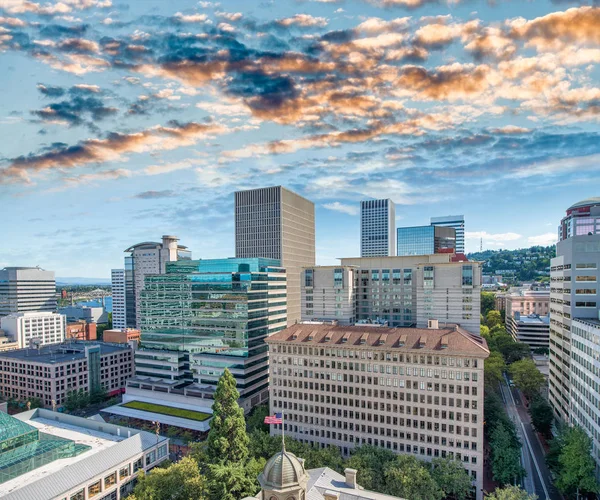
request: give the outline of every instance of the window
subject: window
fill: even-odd
[[[101,488],[101,481],[99,480],[89,486],[88,489],[88,498],[91,498],[97,495],[102,491]]]
[[[313,278],[314,270],[312,269],[306,269],[305,272],[305,287],[313,287]]]
[[[341,268],[337,268],[335,269],[334,270],[334,287],[339,288],[343,287],[343,269]]]
[[[81,490],[72,495],[71,494],[70,500],[85,500],[85,491],[86,490],[82,489]]]
[[[576,265],[576,269],[596,269],[597,266],[596,263],[577,263]]]
[[[141,458],[134,462],[133,469],[133,473],[135,473],[139,470],[143,468],[143,459]]]
[[[473,284],[473,266],[471,265],[463,265],[462,268],[462,285],[465,286],[472,286]]]
[[[167,454],[167,446],[166,444],[161,446],[158,449],[158,459],[165,457]]]
[[[104,478],[104,487],[105,489],[109,488],[115,484],[116,484],[117,480],[117,473],[115,472]]]
[[[146,455],[146,459],[145,460],[146,466],[148,466],[153,463],[156,459],[156,453],[154,450]]]
[[[434,267],[432,266],[424,266],[424,274],[423,272],[424,280],[424,287],[433,287],[434,285]]]
[[[130,476],[130,465],[128,464],[120,469],[119,472],[119,479],[122,480]]]
[[[596,277],[594,276],[582,276],[578,275],[577,277],[576,275],[576,281],[579,282],[594,282],[596,281]]]

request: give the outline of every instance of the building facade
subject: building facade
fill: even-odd
[[[353,266],[357,268],[355,272],[356,321],[371,321],[385,323],[393,327],[426,327],[430,319],[459,324],[464,328],[479,335],[480,317],[481,263],[457,261],[455,254],[437,254],[416,256],[368,258],[341,258],[342,266]]]
[[[123,328],[125,329],[115,329],[105,330],[103,333],[103,341],[111,343],[120,343],[125,344],[129,342],[134,341],[138,344],[141,340],[141,331],[137,329]]]
[[[141,303],[142,332],[141,337],[143,349],[136,351],[136,375],[156,379],[176,389],[193,386],[199,389],[213,390],[226,367],[236,379],[241,405],[247,410],[268,398],[268,353],[264,339],[286,327],[286,275],[278,260],[257,258],[231,258],[172,262],[167,265],[166,274],[147,276]]]
[[[39,345],[44,345],[58,343],[63,341],[65,337],[66,325],[66,316],[52,312],[30,312],[26,313],[15,313],[5,316],[0,319],[0,325],[7,335],[17,342],[20,348],[28,347],[32,341]]]
[[[401,256],[420,255],[424,255],[447,252],[454,252],[456,247],[456,231],[453,227],[433,226],[428,226],[402,227],[397,229],[397,251],[396,255]]]
[[[40,268],[24,267],[8,267],[0,270],[0,317],[13,313],[30,312],[56,312],[57,305],[55,275],[53,271],[46,271]]]
[[[549,315],[550,309],[550,290],[522,290],[517,293],[507,294],[505,297],[505,302],[504,307],[506,311],[506,317],[513,316],[518,311],[523,317],[531,314],[541,316],[545,316]]]
[[[71,305],[59,308],[58,312],[66,316],[68,322],[86,321],[86,322],[102,324],[108,322],[108,313],[103,306],[95,306]]]
[[[281,186],[235,192],[235,250],[237,258],[264,258],[278,260],[287,273],[287,320],[289,325],[299,321],[301,316],[300,293],[300,276],[303,266],[315,266],[315,216],[314,203]]]
[[[356,300],[355,293],[355,277],[358,269],[353,266],[317,266],[304,268],[301,277],[301,287],[302,321],[336,321],[340,324],[347,325],[355,324],[356,319],[355,304]]]
[[[125,269],[111,269],[111,285],[113,305],[112,308],[112,320],[113,328],[118,329],[122,329],[127,327],[126,286],[126,278]]]
[[[271,364],[270,404],[272,413],[283,412],[285,416],[285,433],[301,441],[315,444],[337,446],[346,457],[354,447],[366,444],[383,447],[398,453],[411,453],[426,461],[436,457],[452,457],[461,460],[473,479],[478,499],[482,498],[483,476],[483,435],[484,361],[490,355],[485,340],[455,326],[438,329],[377,328],[300,324],[291,327],[268,338]],[[272,433],[281,433],[280,429],[272,427]]]
[[[571,391],[570,378],[571,374],[572,324],[573,319],[598,319],[599,303],[598,283],[600,278],[600,231],[596,227],[600,214],[600,197],[573,204],[567,211],[567,216],[562,219],[559,231],[559,241],[556,246],[556,257],[551,260],[550,319],[550,353],[549,400],[557,416],[567,423],[570,419],[571,403]]]
[[[126,384],[126,380],[134,375],[133,352],[129,346],[110,344],[99,342],[69,342],[67,343],[44,346],[39,349],[20,349],[0,353],[0,393],[4,398],[24,401],[33,398],[39,398],[45,407],[52,408],[53,403],[61,407],[70,391],[82,390],[88,392],[102,387],[110,394],[120,394]]]
[[[361,217],[360,221],[361,235],[360,243],[361,245],[360,257],[370,257],[393,256],[396,252],[395,204],[389,199],[383,199],[379,200],[369,200],[361,201]]]
[[[455,249],[456,253],[465,253],[465,226],[464,215],[449,215],[451,216],[433,217],[430,218],[430,222],[432,226],[450,227],[455,229],[456,239],[456,245]]]
[[[528,344],[531,349],[542,348],[549,348],[550,324],[548,315],[544,316],[540,316],[536,314],[522,314],[517,310],[510,316],[506,315],[506,330],[513,338],[517,342]]]
[[[88,341],[92,341],[97,339],[97,328],[96,323],[90,322],[86,322],[85,320],[81,320],[73,323],[67,323],[65,331],[65,339],[81,340]]]

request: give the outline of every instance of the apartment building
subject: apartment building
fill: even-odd
[[[111,290],[113,303],[112,310],[112,320],[113,328],[118,329],[122,329],[127,327],[127,316],[126,312],[127,308],[126,303],[126,280],[125,269],[111,269]]]
[[[45,407],[51,407],[55,403],[59,408],[63,405],[68,392],[81,389],[88,392],[102,386],[108,393],[119,394],[125,386],[126,380],[134,375],[133,353],[129,345],[120,345],[97,342],[68,342],[33,349],[29,348],[0,352],[0,395],[6,399],[26,400],[30,398],[39,398]]]
[[[301,319],[300,275],[303,267],[315,265],[315,214],[314,203],[281,186],[276,186],[235,192],[235,254],[237,258],[264,258],[278,260],[287,273],[287,324],[291,325]]]
[[[37,267],[7,267],[0,270],[0,317],[13,313],[30,312],[56,312],[57,303],[56,298],[56,287],[54,271],[47,271]]]
[[[0,325],[7,335],[17,342],[20,348],[28,347],[32,341],[40,345],[44,345],[62,342],[65,338],[66,324],[66,315],[50,312],[25,312],[23,313],[13,313],[0,318]]]
[[[354,324],[356,320],[355,303],[355,278],[357,271],[356,266],[317,266],[303,268],[301,279],[301,296],[302,312],[301,317],[302,321],[336,321],[344,326]]]
[[[360,257],[394,256],[396,252],[395,204],[389,199],[382,199],[378,200],[371,200],[361,201],[361,218],[360,222],[361,232],[361,237],[360,241],[361,247]]]
[[[363,326],[339,326],[307,324],[295,325],[268,338],[271,369],[270,398],[271,412],[284,412],[286,434],[304,442],[337,446],[346,457],[354,447],[366,444],[384,447],[398,453],[411,453],[426,461],[436,457],[453,457],[461,461],[473,479],[478,499],[482,498],[483,476],[483,433],[484,361],[490,355],[485,340],[455,325],[439,328],[433,320],[430,328],[371,328]],[[272,427],[272,433],[280,433],[280,429]]]

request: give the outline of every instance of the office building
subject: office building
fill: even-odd
[[[59,308],[58,313],[65,315],[69,322],[85,321],[85,322],[102,324],[108,322],[108,313],[103,306],[94,306],[72,305]]]
[[[558,417],[566,422],[570,422],[571,393],[570,378],[572,373],[571,362],[572,343],[571,341],[572,323],[574,319],[598,319],[599,305],[600,300],[598,292],[600,261],[600,198],[592,198],[575,204],[568,208],[566,217],[562,219],[559,231],[559,241],[556,246],[556,257],[551,260],[550,319],[550,356],[549,401]]]
[[[103,333],[103,341],[111,343],[123,343],[125,344],[133,341],[139,343],[141,339],[141,334],[140,330],[136,329],[125,328],[123,329],[115,329],[105,330]]]
[[[430,218],[430,222],[432,226],[450,227],[455,229],[456,237],[456,245],[455,249],[456,253],[465,253],[465,224],[463,215],[449,215],[451,216],[433,217]]]
[[[126,282],[125,269],[112,269],[111,273],[112,307],[112,320],[113,328],[118,329],[122,329],[127,327],[126,302]]]
[[[397,256],[424,255],[438,253],[452,253],[456,251],[456,231],[453,227],[433,226],[428,226],[402,227],[397,229]]]
[[[278,186],[235,192],[235,249],[237,258],[265,258],[278,260],[287,273],[287,320],[289,325],[299,321],[301,316],[300,295],[300,274],[303,266],[315,266],[315,226],[314,203],[283,187]]]
[[[366,258],[341,258],[341,266],[353,266],[357,268],[355,272],[356,320],[360,322],[370,321],[380,323],[386,323],[392,327],[427,327],[429,320],[459,324],[463,328],[479,336],[480,329],[480,314],[481,266],[479,262],[463,261],[454,254],[437,254],[417,256]]]
[[[549,314],[550,294],[550,290],[530,290],[522,289],[517,292],[509,294],[505,296],[505,301],[506,317],[512,316],[517,312],[525,316],[531,314],[541,316],[546,316]]]
[[[381,199],[379,200],[371,200],[361,201],[361,219],[360,223],[361,231],[361,257],[369,257],[392,256],[396,253],[395,205],[391,199]]]
[[[372,328],[364,326],[339,326],[307,324],[295,325],[268,338],[271,365],[270,400],[271,413],[284,412],[286,435],[307,443],[338,446],[344,456],[348,456],[353,448],[364,445],[380,446],[398,453],[409,453],[427,461],[437,457],[452,457],[462,462],[473,479],[478,499],[482,498],[483,474],[483,443],[484,361],[490,355],[485,340],[454,325],[437,329],[432,321],[432,329]],[[272,433],[280,433],[279,429],[271,427]]]
[[[87,392],[103,387],[111,395],[120,394],[125,387],[126,380],[134,375],[133,352],[129,345],[109,344],[101,342],[83,342],[73,341],[60,344],[0,352],[0,395],[5,398],[25,401],[31,398],[39,398],[45,407],[51,408],[54,403],[60,408],[64,403],[68,392],[81,389]]]
[[[169,438],[131,428],[39,408],[11,416],[0,413],[0,427],[4,432],[0,436],[0,462],[3,466],[0,472],[0,496],[5,500],[84,500],[94,498],[117,500],[125,499],[133,492],[138,474],[147,472],[168,459]]]
[[[84,320],[80,320],[72,323],[67,323],[66,328],[65,335],[65,339],[78,340],[93,341],[97,339],[97,327],[96,323],[90,322]]]
[[[506,314],[506,329],[516,342],[521,342],[529,345],[530,349],[543,348],[549,348],[549,340],[550,320],[549,315],[543,316],[531,313],[526,315],[516,311],[511,315]]]
[[[20,348],[17,341],[13,340],[13,338],[7,335],[5,331],[0,329],[0,352],[7,351]]]
[[[124,270],[114,270],[111,275],[113,289],[117,289],[117,294],[113,298],[113,309],[118,312],[118,319],[115,328],[140,328],[140,305],[141,293],[144,287],[144,280],[146,275],[157,274],[164,274],[167,262],[191,259],[191,252],[184,246],[178,244],[178,237],[166,235],[162,237],[162,242],[144,242],[133,245],[125,250],[126,254]],[[125,319],[123,322],[123,311],[125,311]]]
[[[26,313],[14,313],[0,318],[0,326],[6,333],[10,337],[17,342],[20,348],[28,347],[32,342],[38,345],[46,345],[61,342],[65,339],[66,319],[64,315],[52,312],[28,312]]]
[[[224,369],[228,368],[236,379],[241,404],[246,411],[268,398],[268,354],[264,339],[286,327],[286,275],[278,260],[258,258],[231,258],[172,262],[167,264],[165,275],[146,275],[146,285],[141,297],[142,349],[136,351],[136,377],[127,384],[134,394],[141,386],[150,387],[148,398],[168,398],[169,394],[152,394],[156,391],[196,393],[200,396],[196,404],[209,406],[213,403],[204,401],[203,394],[212,395]]]
[[[302,321],[336,321],[342,325],[350,325],[356,322],[355,304],[356,299],[355,292],[355,283],[357,268],[353,266],[316,266],[304,268],[301,277],[301,302],[302,312],[301,317]]]
[[[53,271],[46,271],[38,267],[6,267],[0,271],[0,317],[13,313],[30,312],[56,312],[57,305],[55,275]]]

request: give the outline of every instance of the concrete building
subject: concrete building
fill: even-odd
[[[387,322],[388,326],[417,327],[426,327],[430,319],[458,324],[475,334],[479,334],[480,316],[481,264],[477,262],[462,261],[454,254],[437,254],[417,256],[366,258],[341,258],[341,266],[355,266],[356,321]]]
[[[397,229],[397,256],[424,255],[438,253],[451,253],[456,251],[456,231],[453,227],[434,226],[431,225],[427,226],[401,227]]]
[[[178,244],[178,237],[167,235],[162,237],[162,242],[144,242],[133,245],[124,251],[129,254],[125,257],[124,280],[125,292],[123,296],[122,274],[118,271],[110,276],[115,278],[114,286],[118,290],[117,297],[113,297],[113,309],[116,308],[121,314],[125,309],[125,324],[120,316],[118,328],[128,327],[133,328],[140,328],[140,307],[141,293],[144,287],[145,275],[164,274],[167,262],[191,259],[191,252],[184,246]]]
[[[28,312],[26,313],[14,313],[0,318],[0,326],[12,340],[17,342],[20,348],[28,347],[31,341],[35,341],[41,345],[46,345],[61,342],[65,339],[66,321],[66,316],[52,312]]]
[[[478,499],[482,498],[483,476],[483,441],[484,361],[490,355],[485,340],[454,325],[438,329],[370,328],[362,326],[342,326],[297,324],[268,338],[271,368],[270,399],[271,413],[283,412],[285,416],[285,434],[304,442],[338,446],[345,457],[355,447],[368,444],[387,448],[397,453],[410,453],[428,461],[436,457],[452,457],[461,460],[473,479]],[[281,433],[280,426],[271,426],[271,433]]]
[[[103,341],[111,343],[120,343],[125,344],[133,341],[139,343],[141,339],[141,331],[137,329],[123,328],[125,329],[115,329],[105,330],[103,333]]]
[[[430,222],[432,226],[436,226],[451,227],[455,229],[456,235],[456,244],[455,251],[458,253],[465,253],[465,226],[464,215],[449,215],[451,216],[431,217]]]
[[[361,218],[360,222],[361,234],[360,245],[361,243],[361,249],[360,253],[361,257],[370,257],[393,256],[396,252],[395,204],[389,199],[383,199],[379,200],[371,200],[361,201]]]
[[[302,321],[336,321],[344,326],[354,324],[356,320],[355,303],[355,283],[357,270],[356,266],[317,266],[304,268],[301,277],[301,287]]]
[[[0,352],[11,350],[20,348],[18,342],[13,339],[7,335],[5,331],[0,329]]]
[[[29,348],[0,352],[0,396],[9,399],[26,400],[30,398],[39,398],[45,407],[52,407],[54,401],[59,408],[63,405],[68,391],[83,389],[87,393],[102,386],[110,394],[120,394],[125,386],[126,380],[134,375],[133,353],[130,347],[126,345],[108,344],[100,342],[69,342],[61,344],[56,344],[35,349]]]
[[[30,312],[56,312],[57,305],[55,275],[53,271],[46,271],[38,267],[7,267],[0,270],[0,317],[13,313]]]
[[[281,186],[278,186],[235,192],[235,254],[237,258],[265,258],[278,260],[287,273],[287,321],[290,326],[301,319],[300,292],[300,276],[303,266],[315,266],[315,226],[314,203]]]
[[[39,408],[12,416],[0,413],[0,428],[4,430],[0,438],[1,448],[0,461],[3,465],[0,475],[0,496],[5,500],[84,500],[98,497],[104,500],[122,500],[132,493],[139,473],[147,472],[168,459],[169,439],[147,432]]]
[[[571,405],[569,415],[569,423],[581,426],[592,439],[592,455],[596,463],[596,476],[600,480],[600,321],[596,319],[574,319],[571,323],[571,351],[570,355],[571,361]]]
[[[97,340],[97,328],[96,323],[90,322],[86,322],[85,320],[81,320],[76,322],[71,323],[67,323],[66,328],[65,335],[65,339],[81,340],[88,341],[92,341]]]
[[[506,317],[513,316],[518,311],[522,316],[531,314],[541,316],[547,316],[550,311],[550,290],[520,290],[517,292],[506,295],[505,302]]]
[[[112,320],[113,328],[118,329],[122,329],[127,327],[126,286],[126,280],[125,269],[111,269],[111,279],[112,299],[113,303],[112,310]]]
[[[572,373],[571,364],[571,352],[572,348],[571,335],[573,319],[597,319],[600,301],[598,287],[600,275],[600,197],[579,202],[568,208],[566,217],[562,219],[559,231],[559,241],[556,247],[556,257],[551,260],[550,319],[550,359],[549,400],[555,411],[556,415],[566,422],[570,421],[571,395],[570,377]]]
[[[532,313],[527,315],[523,314],[516,310],[511,316],[506,315],[506,329],[516,342],[520,342],[528,344],[531,349],[542,348],[549,348],[549,341],[550,319],[548,315],[544,316],[540,316]]]
[[[59,308],[58,312],[66,316],[68,322],[73,322],[82,321],[101,324],[108,322],[108,313],[103,306],[97,307],[78,305],[72,305]]]

